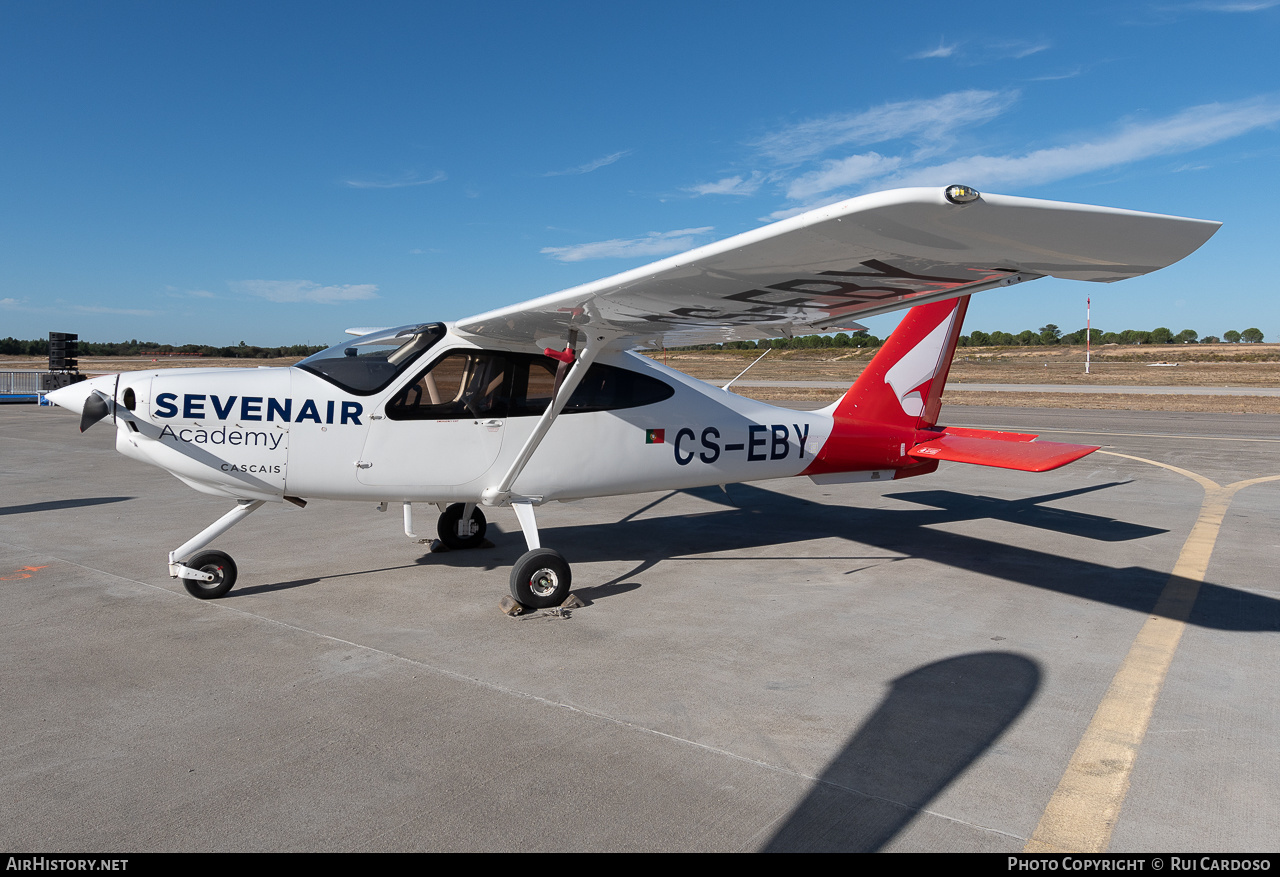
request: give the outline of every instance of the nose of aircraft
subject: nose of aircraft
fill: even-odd
[[[57,405],[78,414],[83,415],[86,402],[96,391],[100,391],[110,399],[113,393],[116,377],[112,375],[106,375],[73,384],[53,391],[46,394],[45,398]]]

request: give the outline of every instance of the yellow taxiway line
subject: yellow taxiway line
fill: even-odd
[[[1164,468],[1196,481],[1206,491],[1199,516],[1182,548],[1172,572],[1150,616],[1138,634],[1099,705],[1024,851],[1054,853],[1106,852],[1128,789],[1133,767],[1173,657],[1197,597],[1225,514],[1236,492],[1259,483],[1280,480],[1280,474],[1250,479],[1222,486],[1204,476],[1173,465],[1116,452],[1099,452]]]

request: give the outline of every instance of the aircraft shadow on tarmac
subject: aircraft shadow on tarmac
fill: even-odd
[[[926,665],[895,679],[882,702],[826,767],[812,789],[761,848],[768,852],[872,852],[882,849],[957,776],[979,758],[1025,709],[1039,688],[1041,673],[1035,661],[1009,652],[983,652],[957,656]]]
[[[1095,487],[1016,500],[1004,500],[937,490],[895,493],[888,496],[925,505],[920,509],[867,509],[824,504],[780,494],[748,484],[731,485],[727,494],[715,487],[681,491],[721,506],[717,511],[661,517],[636,517],[677,493],[671,492],[620,522],[544,528],[542,544],[569,550],[570,563],[639,559],[636,568],[600,586],[574,589],[585,600],[599,599],[634,589],[633,579],[662,560],[830,538],[847,538],[853,543],[1145,614],[1151,613],[1169,578],[1169,572],[1135,566],[1116,568],[1097,562],[949,532],[935,525],[970,520],[995,519],[1109,543],[1168,532],[1104,517],[1041,507],[1043,502],[1120,485],[1122,481]],[[1205,581],[1188,623],[1215,629],[1246,631],[1280,631],[1280,600]],[[525,550],[519,531],[502,533],[489,530],[501,554]],[[451,563],[466,564],[468,552],[445,555]]]
[[[54,500],[11,506],[0,506],[0,516],[82,507],[129,501],[135,497],[119,496],[117,497],[96,497],[60,500]]]
[[[221,599],[226,600],[258,594],[287,590],[312,584],[325,580],[339,579],[345,577],[367,575],[396,570],[413,569],[417,568],[420,564],[414,563],[376,569],[358,570],[342,573],[334,573],[324,576],[319,576],[236,588]]]
[[[1045,507],[1046,502],[1123,485],[1128,482],[1116,482],[1011,501],[940,490],[905,491],[884,496],[921,505],[919,509],[871,509],[831,505],[793,497],[748,484],[733,484],[727,493],[713,487],[668,492],[620,521],[555,527],[544,522],[542,544],[569,549],[571,563],[638,559],[637,566],[607,582],[573,588],[586,605],[643,587],[635,578],[664,560],[701,557],[711,554],[830,538],[848,539],[853,544],[901,556],[859,554],[829,558],[884,563],[912,557],[1148,615],[1169,579],[1169,572],[1133,566],[1124,568],[945,531],[935,525],[974,520],[998,520],[1101,542],[1127,541],[1162,534],[1169,531],[1105,517]],[[1239,631],[1280,631],[1280,600],[1207,581],[1203,583],[1188,623],[1215,629]],[[493,548],[422,555],[415,563],[395,568],[437,565],[495,570],[509,567],[526,546],[519,531],[489,527]],[[681,492],[720,506],[718,510],[698,514],[640,517]],[[334,575],[245,587],[232,591],[228,598],[304,586]],[[0,510],[0,514],[58,507],[58,503],[40,503]],[[65,501],[71,505],[118,501],[124,497]],[[378,570],[359,570],[341,575],[360,575]],[[779,556],[756,558],[762,561],[790,559]]]
[[[1121,521],[1107,517],[1058,509],[1043,505],[1049,502],[1124,485],[1131,482],[1112,482],[1052,494],[1016,500],[1006,500],[942,490],[925,490],[884,495],[888,498],[936,508],[951,513],[957,521],[984,518],[1018,524],[1100,541],[1127,541],[1162,534],[1168,530]]]

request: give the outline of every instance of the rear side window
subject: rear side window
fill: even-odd
[[[558,363],[548,357],[532,354],[466,350],[449,353],[428,368],[387,403],[386,414],[391,420],[417,420],[541,416],[550,402]],[[660,380],[644,374],[604,364],[593,364],[561,413],[570,414],[630,408],[655,403],[674,396],[674,389]]]
[[[674,396],[674,389],[664,382],[649,375],[604,364],[593,364],[564,409],[564,413],[573,413],[625,409],[657,403]]]

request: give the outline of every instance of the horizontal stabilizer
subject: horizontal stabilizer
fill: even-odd
[[[1099,449],[1099,446],[1088,446],[1054,442],[1033,441],[1034,435],[948,427],[938,438],[916,445],[907,454],[915,459],[958,462],[1032,472],[1050,471],[1075,461]]]

